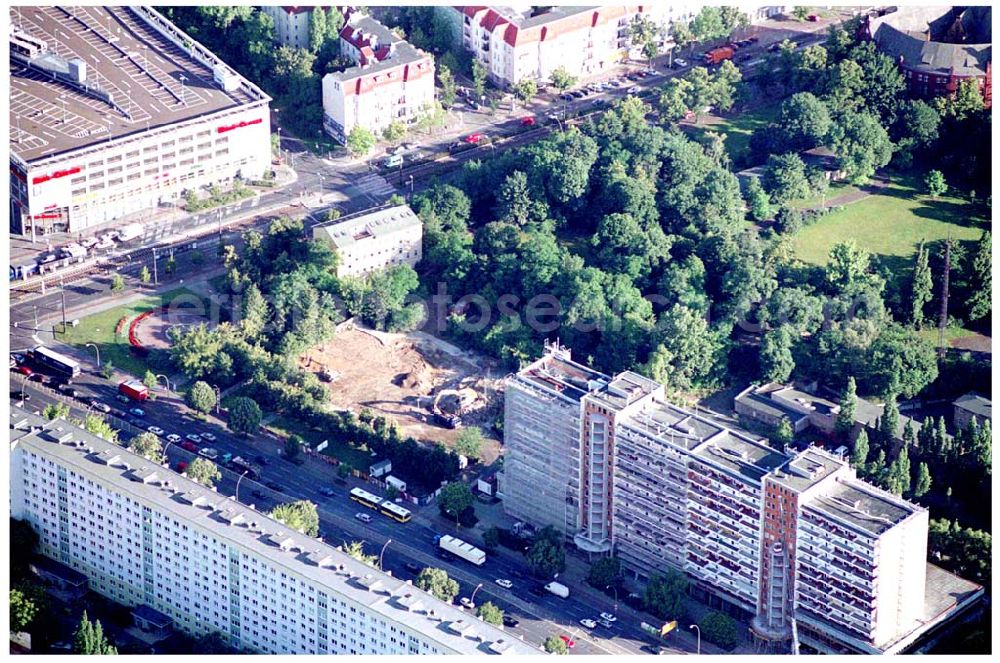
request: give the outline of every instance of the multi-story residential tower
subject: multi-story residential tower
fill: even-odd
[[[357,125],[378,134],[394,122],[412,124],[430,109],[435,99],[433,57],[401,39],[380,23],[369,17],[354,11],[340,32],[341,52],[355,62],[355,66],[340,72],[327,74],[323,79],[324,130],[335,139],[343,143]]]
[[[640,580],[672,570],[686,572],[696,593],[752,620],[754,636],[772,646],[787,649],[794,638],[824,652],[899,652],[929,630],[966,609],[980,597],[983,589],[926,563],[928,511],[861,481],[843,459],[813,447],[797,452],[775,449],[766,441],[711,417],[668,404],[659,385],[629,371],[612,378],[572,361],[568,350],[557,345],[546,347],[546,355],[508,378],[506,395],[504,493],[507,513],[535,525],[554,524],[583,552],[617,554],[625,570]]]
[[[59,419],[51,422],[14,407],[11,417],[11,515],[29,522],[40,537],[39,552],[87,576],[92,590],[128,606],[146,605],[170,617],[180,629],[195,635],[218,631],[235,647],[271,654],[538,654],[538,649],[398,579],[369,567],[318,539],[310,538],[259,512]]]
[[[338,256],[337,276],[360,276],[398,264],[416,265],[422,257],[422,222],[409,206],[404,204],[375,210],[365,211],[331,223],[314,226],[313,236],[331,246]]]
[[[10,232],[33,237],[54,232],[83,233],[125,216],[178,199],[186,191],[239,178],[259,179],[271,165],[269,97],[150,7],[49,7],[10,8],[11,77]]]
[[[305,6],[274,6],[264,5],[259,9],[272,18],[275,28],[275,37],[281,44],[297,48],[308,48],[310,41],[310,28],[311,12],[316,8]]]

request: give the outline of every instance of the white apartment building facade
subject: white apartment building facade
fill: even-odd
[[[393,123],[412,124],[432,107],[435,98],[433,57],[404,41],[374,19],[354,12],[340,32],[341,52],[355,61],[356,65],[341,72],[325,74],[322,83],[324,118],[324,131],[343,144],[355,127],[363,127],[377,135]]]
[[[361,276],[399,264],[405,264],[414,267],[422,258],[422,222],[409,206],[404,204],[376,210],[363,212],[331,223],[317,225],[313,229],[313,237],[328,244],[338,256],[337,276]]]
[[[311,13],[315,7],[301,6],[276,6],[264,5],[259,9],[272,18],[275,28],[275,36],[281,44],[297,48],[308,48],[310,40],[310,27]]]
[[[35,237],[53,232],[80,233],[136,212],[179,200],[185,191],[228,182],[237,177],[257,180],[271,167],[269,97],[149,7],[105,7],[92,10],[109,14],[92,25],[91,40],[84,38],[84,28],[69,17],[49,7],[20,22],[19,41],[36,46],[12,58],[12,75],[18,84],[12,93],[11,190],[11,233]],[[116,39],[102,33],[108,24],[124,25],[143,48],[122,42],[130,50],[120,64],[113,64],[103,55],[90,56],[90,52],[103,53],[91,41]],[[70,73],[59,73],[67,65]]]
[[[862,482],[843,459],[812,447],[798,453],[771,448],[767,441],[666,402],[660,387],[628,371],[612,378],[572,361],[567,349],[547,345],[545,356],[508,377],[505,398],[505,462],[503,481],[506,513],[534,525],[554,525],[583,552],[616,554],[626,571],[641,579],[673,569],[687,574],[697,595],[753,618],[753,635],[763,642],[790,643],[795,621],[800,641],[823,651],[869,653],[896,652],[945,617],[925,599],[926,577],[943,572],[926,563],[928,515],[926,509]],[[581,413],[602,404],[605,419],[592,431]],[[593,522],[606,524],[607,545],[593,528]],[[586,497],[610,487],[607,502]],[[596,440],[602,441],[599,454],[585,451]],[[602,474],[593,465],[606,463]]]
[[[11,516],[29,522],[40,537],[40,553],[88,576],[91,589],[128,606],[147,605],[172,618],[181,630],[196,635],[217,631],[234,647],[269,654],[535,654],[539,650],[410,585],[361,563],[317,539],[303,535],[253,509],[60,420],[50,422],[14,407],[11,416]]]

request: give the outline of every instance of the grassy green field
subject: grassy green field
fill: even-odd
[[[845,182],[835,182],[830,184],[825,196],[822,195],[810,196],[806,198],[795,199],[788,202],[788,206],[798,209],[802,209],[817,208],[824,204],[829,205],[837,204],[836,198],[849,194],[855,193],[859,191],[858,187],[852,185]]]
[[[889,186],[874,195],[847,205],[842,211],[832,213],[798,232],[794,239],[794,250],[798,258],[807,263],[815,265],[826,265],[830,249],[837,243],[852,239],[891,267],[907,268],[921,241],[933,242],[950,238],[963,242],[977,241],[989,221],[963,200],[946,196],[936,199],[923,195],[923,187],[911,178],[894,178]]]
[[[128,340],[128,325],[137,315],[167,303],[182,295],[200,298],[197,294],[185,288],[181,288],[156,296],[146,297],[131,303],[89,316],[81,318],[78,326],[70,327],[56,333],[55,337],[59,341],[92,353],[94,349],[85,347],[89,343],[99,347],[101,363],[111,362],[117,369],[121,369],[141,378],[148,368],[163,370],[167,365],[166,351],[154,350],[145,358],[132,353]],[[122,318],[126,319],[119,334],[114,333],[116,326]]]
[[[296,434],[303,438],[310,446],[314,446],[324,440],[328,440],[328,446],[322,453],[333,457],[354,467],[367,471],[371,458],[369,453],[354,447],[343,441],[336,439],[324,432],[306,427],[299,421],[282,416],[276,416],[266,426],[278,434],[285,435]]]
[[[745,112],[730,118],[723,118],[712,115],[702,117],[699,125],[683,123],[680,126],[694,137],[699,139],[705,131],[711,130],[726,136],[726,147],[731,158],[738,167],[746,167],[746,160],[749,155],[749,141],[753,132],[773,121],[778,113],[779,103],[772,103],[757,108],[750,112]]]

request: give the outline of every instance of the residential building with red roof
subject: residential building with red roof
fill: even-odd
[[[343,71],[327,74],[323,79],[324,131],[342,144],[356,126],[362,126],[377,134],[394,122],[412,124],[433,104],[435,97],[433,56],[416,48],[370,17],[354,12],[341,30],[340,41],[341,53],[354,61],[355,65]]]

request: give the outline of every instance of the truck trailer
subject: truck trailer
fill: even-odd
[[[147,386],[141,382],[133,379],[124,381],[119,384],[118,392],[133,400],[142,402],[148,399],[149,395],[149,390]]]
[[[448,535],[444,535],[439,539],[438,544],[441,549],[449,553],[472,563],[478,566],[482,566],[486,560],[486,554],[481,550],[455,537]]]
[[[716,65],[726,60],[732,59],[734,52],[733,48],[728,46],[723,46],[707,51],[704,55],[704,63],[707,65]]]
[[[570,592],[568,587],[560,583],[552,581],[545,585],[545,589],[551,593],[564,599],[569,597]]]

